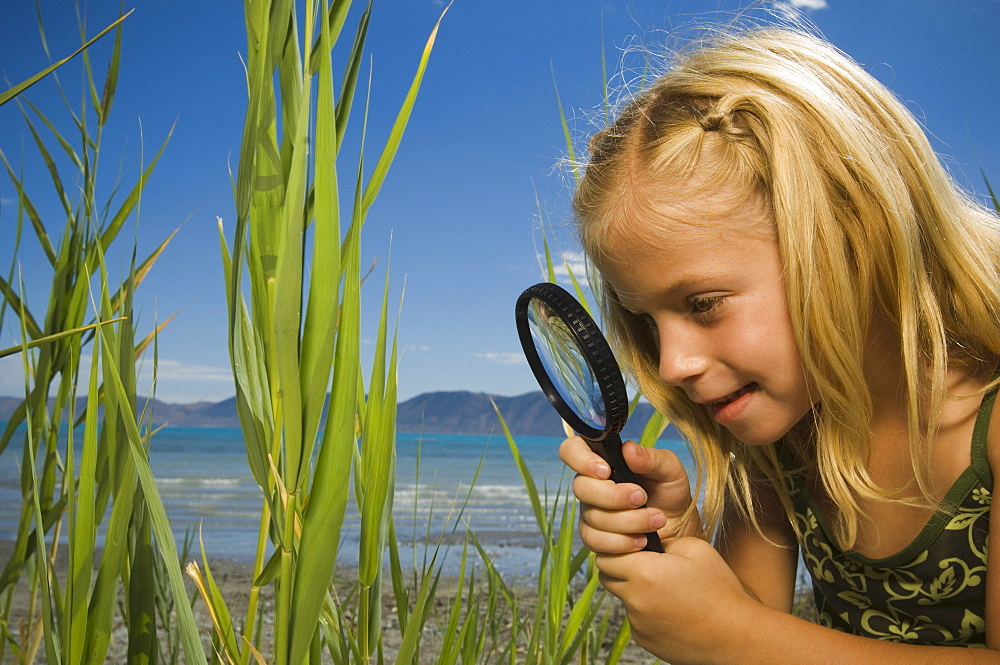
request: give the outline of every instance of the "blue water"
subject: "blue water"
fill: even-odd
[[[536,569],[541,541],[527,493],[505,439],[501,436],[398,434],[397,439],[397,470],[393,509],[398,539],[408,552],[411,545],[452,532],[458,508],[465,506],[458,527],[458,544],[453,546],[450,558],[454,562],[467,526],[477,535],[502,573],[531,575]],[[254,557],[261,510],[261,492],[250,473],[240,429],[167,428],[154,435],[150,455],[151,467],[178,541],[182,540],[186,531],[200,532],[209,556],[249,561]],[[551,503],[558,492],[567,493],[571,477],[557,457],[558,437],[521,437],[515,440],[541,494],[547,494]],[[21,442],[16,436],[0,459],[0,539],[12,539],[16,533],[20,495]],[[341,539],[340,556],[346,561],[356,558],[360,525],[352,490]],[[687,457],[680,442],[660,442]]]

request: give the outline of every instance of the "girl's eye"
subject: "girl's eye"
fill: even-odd
[[[694,297],[690,299],[690,306],[692,311],[696,314],[706,314],[712,311],[721,302],[722,298],[721,296],[714,296],[712,297]]]

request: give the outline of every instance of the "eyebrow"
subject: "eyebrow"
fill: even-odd
[[[657,299],[668,299],[676,296],[676,294],[698,289],[707,280],[717,277],[717,275],[704,274],[695,276],[686,276],[670,284],[664,289],[657,288],[654,294]],[[631,313],[635,315],[645,314],[645,311],[638,311],[626,304],[628,298],[623,296],[622,292],[613,289],[613,298],[618,305]]]

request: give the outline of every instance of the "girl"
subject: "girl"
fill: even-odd
[[[1000,576],[985,572],[1000,550],[987,553],[993,468],[1000,464],[1000,425],[990,425],[1000,353],[1000,230],[997,219],[960,191],[942,168],[917,123],[891,93],[835,48],[799,29],[757,28],[715,39],[687,53],[672,70],[626,107],[614,125],[591,139],[591,160],[574,199],[583,246],[599,273],[606,322],[622,363],[650,401],[677,425],[694,451],[705,499],[701,515],[692,501],[687,473],[673,453],[626,443],[623,454],[641,485],[611,483],[607,466],[579,437],[565,440],[559,455],[577,474],[573,489],[581,504],[580,534],[596,555],[603,585],[624,601],[637,643],[670,663],[1000,663]],[[791,616],[799,551],[813,578],[821,626]],[[641,551],[651,531],[658,531],[666,554]]]

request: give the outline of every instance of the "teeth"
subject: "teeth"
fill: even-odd
[[[748,392],[751,386],[748,385],[720,399],[711,402],[711,404],[715,405],[728,403],[736,399],[747,392]]]

